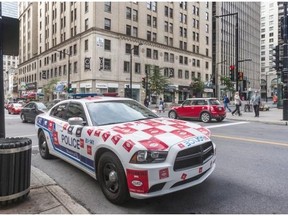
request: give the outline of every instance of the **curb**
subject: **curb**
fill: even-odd
[[[249,119],[241,117],[241,119],[226,117],[225,119],[229,120],[240,121],[256,122],[261,123],[268,124],[279,125],[283,125],[287,126],[288,125],[288,121],[284,120],[275,121],[259,120],[255,119],[255,120],[249,118]]]

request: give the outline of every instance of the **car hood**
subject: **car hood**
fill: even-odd
[[[167,118],[158,118],[154,119],[150,119],[137,121],[133,122],[109,125],[99,127],[95,130],[93,130],[94,136],[102,137],[104,141],[110,138],[112,142],[116,145],[119,140],[123,141],[123,147],[125,145],[129,146],[127,148],[135,146],[139,149],[158,150],[166,150],[170,149],[174,145],[186,145],[187,147],[187,142],[194,144],[198,142],[209,141],[210,139],[210,131],[197,124],[180,120],[176,120]]]

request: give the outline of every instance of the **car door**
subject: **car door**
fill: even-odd
[[[87,162],[85,155],[88,154],[92,155],[92,148],[86,149],[84,149],[84,139],[83,132],[82,132],[87,120],[84,109],[81,103],[75,102],[70,102],[68,105],[65,118],[67,122],[66,129],[63,128],[62,134],[61,141],[65,143],[65,144],[69,150],[70,157],[73,157],[74,161],[78,163],[78,165],[80,164],[85,166],[86,160]],[[68,119],[74,117],[81,117],[84,121],[84,125],[70,125],[68,121]]]
[[[192,114],[191,103],[193,101],[189,100],[185,100],[180,107],[178,107],[177,111],[178,115],[184,118],[190,118]]]
[[[205,110],[208,110],[209,112],[208,107],[208,101],[205,99],[198,99],[195,101],[194,112],[193,114],[194,118],[200,118],[201,113]]]
[[[29,104],[26,104],[23,108],[21,112],[22,112],[22,113],[25,117],[25,119],[29,121],[30,119],[29,120],[29,115],[31,108],[33,104],[31,103],[27,103]]]

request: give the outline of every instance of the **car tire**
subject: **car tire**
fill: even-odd
[[[205,112],[201,113],[201,114],[200,118],[202,122],[207,123],[211,121],[211,116],[208,112]]]
[[[111,202],[115,204],[122,204],[126,202],[130,197],[130,196],[127,184],[125,172],[120,161],[116,155],[114,153],[110,152],[104,152],[100,157],[99,162],[97,168],[97,177],[102,191],[106,198]]]
[[[168,117],[173,119],[177,119],[178,117],[177,113],[175,111],[171,111],[168,113]]]
[[[22,113],[20,116],[21,119],[23,123],[26,123],[27,121],[25,115]]]
[[[42,130],[39,134],[38,140],[39,152],[42,158],[45,159],[51,159],[52,157],[52,156],[49,152],[49,150],[47,142],[45,135],[43,131]]]

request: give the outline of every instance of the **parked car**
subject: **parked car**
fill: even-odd
[[[47,107],[41,102],[29,102],[29,103],[25,105],[21,111],[20,117],[23,123],[24,122],[32,122],[34,123],[36,116],[40,114],[48,111]]]
[[[4,107],[8,110],[9,107],[14,103],[16,103],[12,101],[8,101],[8,102],[4,104]]]
[[[8,105],[8,113],[11,114],[20,114],[21,111],[23,107],[22,104],[17,103],[13,103],[10,105]]]
[[[35,122],[38,138],[39,151],[42,158],[47,159],[54,155],[72,164],[98,180],[101,189],[107,199],[113,203],[120,204],[132,197],[141,199],[163,195],[194,186],[203,182],[215,170],[216,147],[210,138],[210,130],[191,122],[160,117],[144,106],[136,101],[128,98],[98,96],[98,97],[65,100],[58,103],[46,113],[41,114],[37,116]]]
[[[179,106],[173,106],[168,113],[168,117],[171,118],[175,119],[180,118],[187,119],[185,118],[200,120],[206,123],[211,121],[211,119],[215,119],[219,122],[221,122],[226,116],[226,112],[223,106],[216,98],[190,98],[186,100]]]

